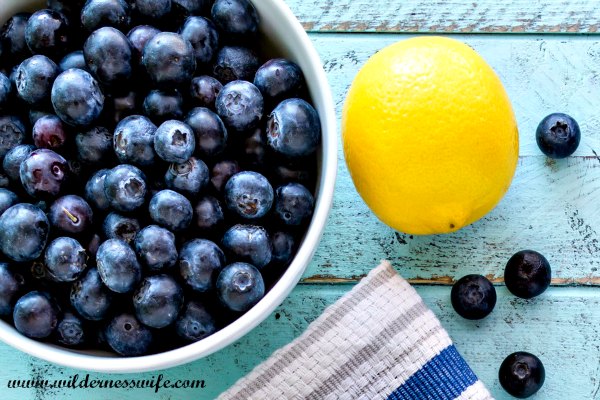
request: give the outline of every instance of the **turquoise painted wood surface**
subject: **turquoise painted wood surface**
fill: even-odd
[[[366,0],[286,0],[308,31],[320,54],[333,89],[339,113],[348,86],[364,61],[382,47],[417,33],[449,34],[470,44],[488,60],[502,78],[513,102],[521,133],[520,161],[512,188],[498,207],[483,220],[452,235],[417,237],[396,233],[379,222],[364,205],[354,189],[341,155],[334,207],[323,240],[299,287],[264,323],[237,343],[207,358],[165,371],[124,376],[90,373],[91,379],[149,379],[162,373],[165,379],[204,380],[204,389],[162,389],[156,394],[150,389],[56,389],[45,391],[29,389],[6,389],[9,379],[65,379],[76,373],[82,378],[87,373],[51,365],[0,344],[0,399],[212,399],[272,353],[300,334],[325,308],[351,289],[353,284],[382,258],[390,259],[401,274],[410,279],[440,319],[469,363],[498,399],[508,399],[496,380],[497,369],[504,356],[519,349],[538,354],[547,367],[547,382],[536,399],[599,399],[600,385],[600,203],[600,38],[597,34],[600,12],[595,0],[514,0],[509,2],[452,0],[389,0],[375,4]],[[502,270],[509,255],[524,247],[542,251],[553,264],[554,286],[537,300],[525,301],[512,297],[502,285]],[[450,285],[455,278],[471,272],[486,273],[498,283],[498,307],[490,317],[477,323],[463,320],[453,312],[449,303]],[[539,154],[533,138],[535,127],[543,115],[559,110],[577,117],[585,138],[574,157],[554,163]]]

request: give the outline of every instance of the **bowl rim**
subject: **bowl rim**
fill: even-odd
[[[34,340],[22,335],[10,324],[0,320],[0,340],[13,347],[38,358],[67,367],[89,371],[112,373],[136,373],[159,370],[184,364],[207,356],[224,348],[241,338],[266,319],[283,301],[296,286],[306,269],[316,250],[323,233],[332,206],[337,170],[337,119],[332,93],[320,57],[303,27],[283,0],[252,0],[259,12],[268,10],[273,20],[285,24],[289,31],[288,37],[297,42],[303,57],[297,61],[305,72],[309,68],[314,79],[307,81],[312,100],[319,99],[319,112],[322,128],[321,157],[321,172],[317,187],[315,210],[311,222],[300,247],[292,262],[279,280],[254,307],[230,324],[205,339],[173,350],[149,355],[134,357],[122,357],[103,353],[96,355],[90,352],[63,348],[53,344]],[[20,3],[25,10],[33,1]]]

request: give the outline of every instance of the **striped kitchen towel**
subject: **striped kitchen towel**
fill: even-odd
[[[491,395],[458,353],[447,333],[410,284],[400,277],[389,263],[384,261],[348,293],[325,311],[299,338],[278,351],[220,396],[220,400],[237,399],[277,400],[294,399],[384,399],[485,400],[492,399]]]

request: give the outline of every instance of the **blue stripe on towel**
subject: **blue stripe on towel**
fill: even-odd
[[[460,396],[467,388],[475,383],[478,379],[453,345],[450,345],[429,361],[392,393],[388,396],[388,400],[422,400],[426,399],[443,400],[453,400]]]

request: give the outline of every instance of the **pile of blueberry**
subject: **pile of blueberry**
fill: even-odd
[[[290,60],[266,58],[258,42],[259,16],[249,0],[47,0],[47,9],[14,15],[0,30],[0,294],[0,316],[26,336],[71,347],[108,349],[127,357],[169,350],[202,339],[231,322],[258,302],[288,267],[313,215],[318,150],[321,136],[320,119],[308,99],[302,70]]]

